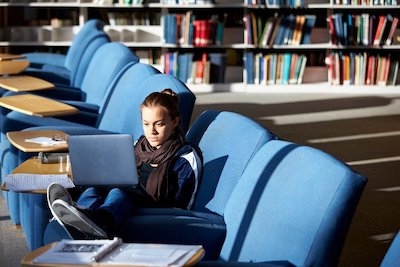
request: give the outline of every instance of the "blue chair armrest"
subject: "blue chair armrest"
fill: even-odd
[[[81,111],[94,113],[97,114],[98,114],[99,110],[99,106],[95,104],[92,104],[81,101],[67,100],[62,100],[62,102],[75,107]]]
[[[66,100],[77,101],[81,101],[82,99],[82,93],[80,89],[73,87],[64,87],[57,85],[56,86],[56,87],[52,89],[47,90],[35,91],[34,93],[42,96],[56,99],[61,101]]]
[[[65,65],[65,60],[66,56],[64,54],[46,53],[40,52],[37,52],[33,53],[25,53],[21,55],[23,55],[32,63],[30,64],[41,65],[51,65],[55,66],[64,67]]]

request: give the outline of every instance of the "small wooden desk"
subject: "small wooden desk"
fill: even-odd
[[[28,67],[30,63],[28,60],[14,60],[17,59],[22,59],[26,57],[22,55],[21,55],[5,53],[0,53],[0,75],[8,75],[20,73]]]
[[[87,265],[55,264],[47,264],[41,263],[43,264],[33,263],[34,259],[49,249],[53,247],[56,243],[51,243],[47,245],[46,245],[35,250],[30,253],[27,254],[21,261],[21,266],[24,267],[80,267],[87,266],[110,267],[116,267],[117,265],[113,265],[96,263],[95,264]],[[193,266],[201,260],[205,253],[204,249],[202,249],[193,256],[184,266],[186,267]],[[136,267],[133,265],[118,265],[119,267]]]
[[[25,56],[23,55],[16,54],[4,53],[0,53],[0,61],[9,60],[18,59],[25,58]]]
[[[54,84],[53,84],[42,79],[30,76],[24,75],[16,75],[12,76],[6,76],[0,77],[0,87],[1,87],[8,90],[16,92],[23,92],[41,90],[50,89],[54,88]],[[1,67],[1,63],[0,61],[0,65]],[[0,69],[0,73],[1,75],[1,71]]]
[[[0,75],[6,75],[6,76],[20,73],[26,69],[29,66],[30,62],[26,60],[4,60],[0,61]]]
[[[1,97],[0,100],[0,106],[23,113],[29,115],[41,117],[58,116],[76,114],[79,110],[74,107],[58,101],[36,95],[30,94],[25,94],[16,95]]]
[[[7,137],[12,145],[24,152],[49,152],[68,151],[68,144],[65,143],[56,145],[46,146],[40,144],[28,142],[24,141],[27,139],[30,139],[38,137],[48,137],[52,138],[55,136],[59,136],[63,138],[63,140],[67,140],[67,136],[68,136],[65,132],[57,130],[30,130],[32,131],[26,130],[28,131],[15,131],[7,132]]]

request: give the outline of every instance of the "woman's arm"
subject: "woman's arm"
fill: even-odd
[[[202,166],[200,158],[197,154],[194,149],[189,146],[185,149],[184,149],[182,154],[179,155],[173,167],[173,171],[177,174],[178,189],[175,197],[175,201],[174,206],[178,208],[186,209],[190,209],[193,203],[198,189],[201,170],[201,166]]]

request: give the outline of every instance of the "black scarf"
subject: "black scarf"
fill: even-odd
[[[163,199],[168,199],[168,172],[170,163],[176,153],[183,145],[183,141],[179,134],[174,134],[158,149],[153,147],[149,144],[148,140],[144,137],[140,138],[135,146],[136,162],[137,166],[141,166],[142,163],[152,164],[157,165],[150,174],[147,180],[146,187],[147,193],[157,202]],[[167,182],[167,185],[163,184]]]

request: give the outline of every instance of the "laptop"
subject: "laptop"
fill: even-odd
[[[127,134],[105,134],[103,135],[72,135],[68,137],[69,154],[73,181],[76,186],[95,186],[118,187],[135,187],[138,183],[138,174],[135,159],[134,146],[132,136]]]

